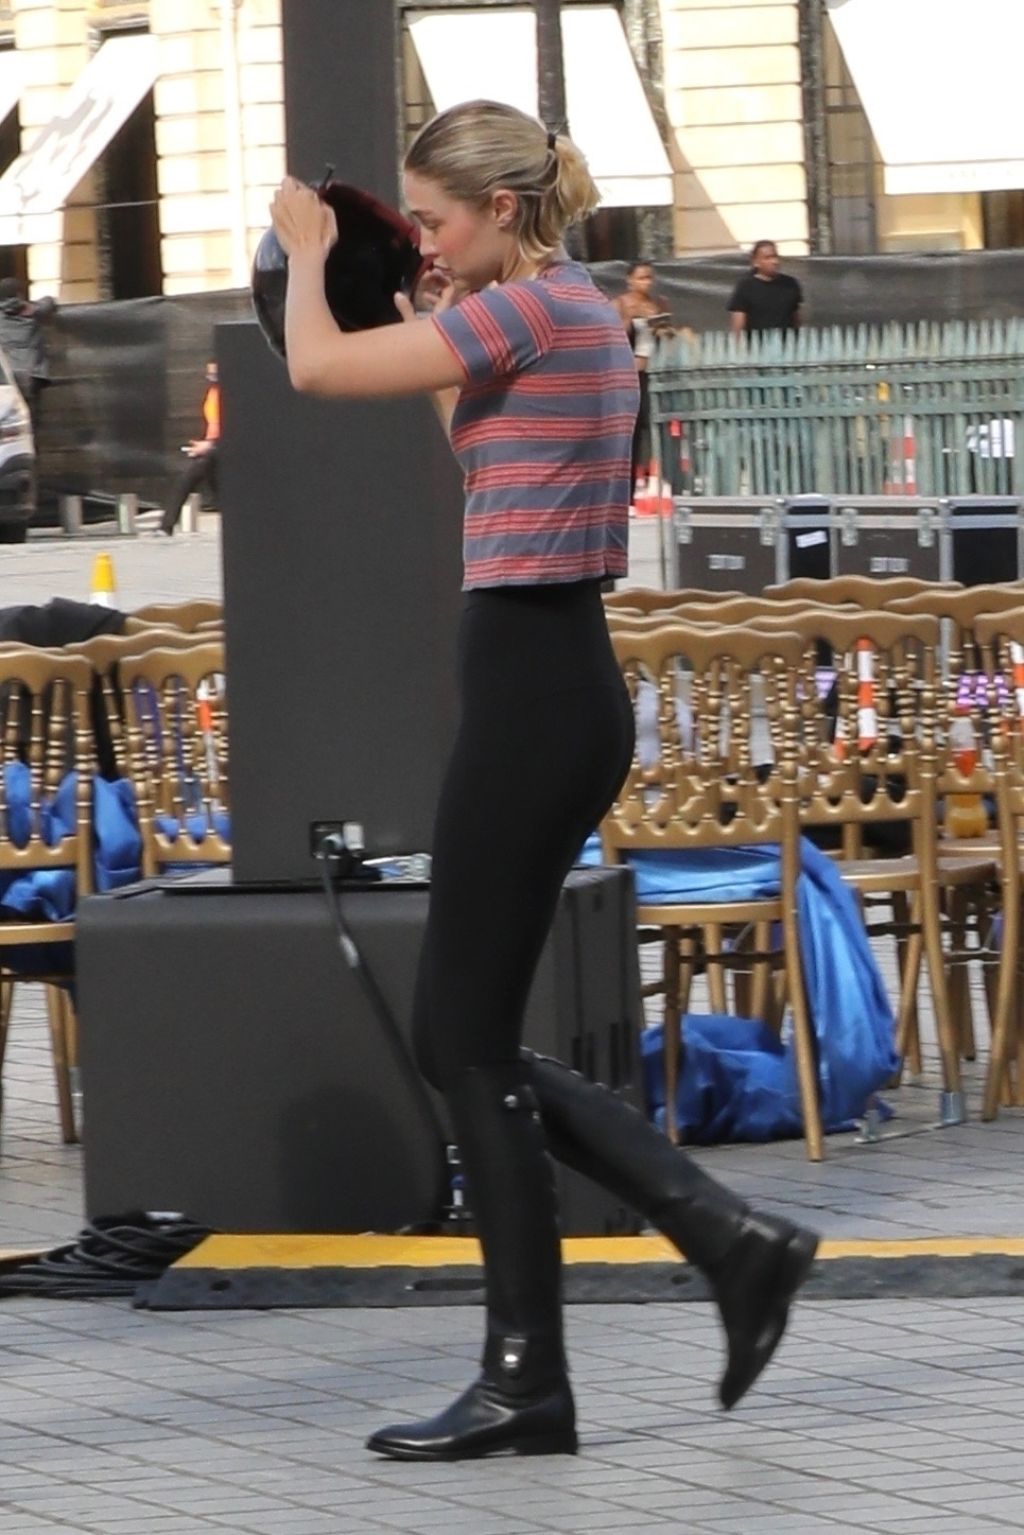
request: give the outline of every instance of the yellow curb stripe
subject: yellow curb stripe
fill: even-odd
[[[173,1265],[176,1269],[317,1268],[323,1267],[364,1269],[402,1267],[421,1269],[479,1265],[481,1252],[476,1238],[440,1236],[414,1237],[375,1235],[348,1236],[276,1234],[220,1234],[209,1237]],[[858,1257],[879,1259],[935,1257],[1024,1256],[1024,1237],[926,1237],[891,1240],[859,1239],[823,1241],[817,1256],[825,1260]],[[679,1260],[677,1251],[667,1240],[657,1235],[626,1237],[568,1238],[563,1241],[563,1260],[569,1264],[639,1265]]]

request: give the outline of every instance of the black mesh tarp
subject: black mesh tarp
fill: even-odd
[[[161,505],[182,468],[181,444],[203,434],[204,364],[213,353],[215,324],[252,316],[248,291],[221,292],[61,307],[47,329],[54,384],[43,394],[38,449],[42,502],[52,501],[57,493],[136,492],[145,503]]]
[[[182,466],[180,445],[202,432],[203,370],[218,322],[251,318],[248,290],[227,291],[62,307],[47,328],[55,383],[44,395],[39,446],[43,500],[51,502],[58,492],[136,492],[145,503],[162,505]],[[782,265],[804,284],[808,322],[819,326],[1005,316],[1024,313],[1024,250],[865,257],[788,257]],[[727,299],[745,266],[742,256],[655,263],[658,285],[678,322],[700,330],[725,328]],[[594,264],[594,280],[611,295],[624,287],[625,262]]]
[[[1024,249],[857,257],[785,257],[781,268],[799,280],[805,293],[805,323],[817,326],[899,323],[908,324],[922,320],[979,319],[1024,314]],[[715,258],[654,262],[658,290],[667,300],[676,320],[698,331],[728,327],[727,303],[737,279],[748,269],[745,259],[737,254]],[[625,284],[626,263],[597,263],[590,268],[595,280],[610,293],[621,291]]]

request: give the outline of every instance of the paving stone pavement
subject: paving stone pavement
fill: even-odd
[[[234,1532],[250,1535],[631,1535],[653,1530],[685,1535],[966,1535],[1024,1528],[1024,1348],[1018,1299],[823,1301],[797,1307],[778,1359],[740,1408],[725,1416],[712,1405],[721,1346],[713,1308],[701,1304],[571,1307],[567,1329],[583,1439],[579,1457],[489,1461],[452,1467],[406,1466],[369,1457],[361,1446],[366,1434],[386,1420],[432,1412],[468,1381],[477,1351],[481,1319],[473,1308],[159,1314],[133,1311],[124,1301],[71,1302],[16,1298],[0,1301],[0,1535],[59,1531],[122,1535]],[[924,1079],[888,1096],[897,1113],[878,1144],[830,1136],[826,1162],[808,1165],[799,1143],[704,1150],[702,1163],[754,1200],[801,1215],[830,1235],[1024,1235],[1019,1188],[1024,1116],[1007,1110],[990,1126],[978,1121],[982,1061],[968,1068],[969,1122],[938,1130],[936,1053],[929,1040]],[[48,1247],[72,1238],[82,1222],[81,1149],[60,1144],[43,1004],[37,987],[16,994],[0,1130],[0,1247]],[[174,541],[34,540],[24,549],[0,548],[0,603],[87,595],[92,558],[100,546],[113,552],[120,605],[220,591],[216,529]]]

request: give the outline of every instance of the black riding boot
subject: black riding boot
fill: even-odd
[[[567,1375],[562,1341],[560,1242],[553,1177],[536,1100],[523,1063],[466,1070],[445,1093],[483,1251],[486,1286],[487,1332],[480,1377],[446,1410],[433,1419],[387,1427],[370,1437],[367,1448],[399,1459],[452,1460],[501,1453],[535,1454],[574,1453],[577,1446],[574,1403]]]
[[[550,1150],[558,1160],[598,1182],[642,1214],[706,1275],[719,1307],[727,1341],[728,1359],[719,1388],[720,1403],[728,1409],[736,1404],[765,1368],[783,1335],[791,1301],[808,1274],[820,1238],[780,1218],[754,1212],[740,1198],[708,1176],[685,1152],[670,1143],[632,1106],[558,1062],[525,1051]]]

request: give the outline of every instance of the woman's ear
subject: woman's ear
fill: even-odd
[[[492,194],[492,211],[499,228],[507,229],[511,227],[518,211],[518,199],[515,193],[506,189],[499,189]]]

